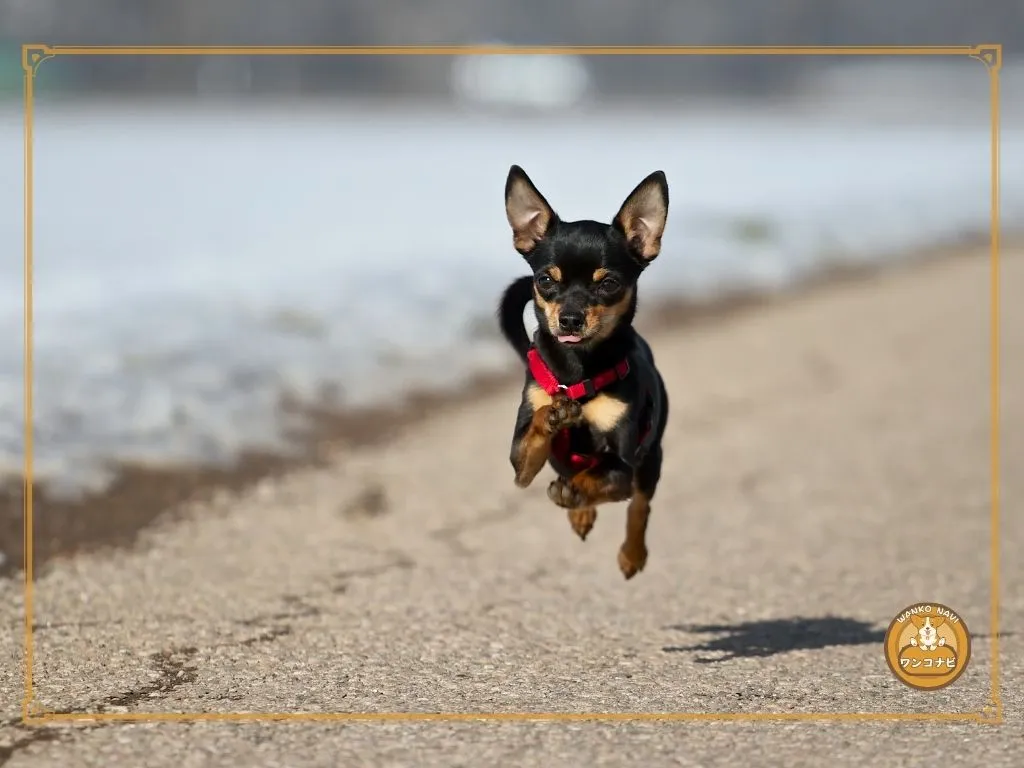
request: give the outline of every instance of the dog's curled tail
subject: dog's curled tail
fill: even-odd
[[[523,276],[512,282],[506,289],[501,300],[498,313],[500,327],[503,335],[521,359],[525,362],[527,358],[527,353],[531,345],[531,340],[526,330],[523,318],[523,312],[526,306],[533,298],[532,284],[533,280],[532,276]]]

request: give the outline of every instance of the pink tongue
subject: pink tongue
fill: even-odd
[[[577,343],[581,341],[581,337],[574,335],[567,335],[563,336],[558,336],[558,341],[564,343]]]

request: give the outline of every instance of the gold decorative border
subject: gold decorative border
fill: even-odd
[[[24,78],[24,182],[25,402],[24,521],[25,606],[24,643],[25,677],[22,722],[28,726],[71,721],[582,721],[587,720],[618,721],[934,721],[1000,724],[1003,720],[999,670],[1000,489],[999,406],[999,77],[1002,61],[1002,45],[954,46],[533,46],[229,46],[79,46],[27,44],[22,47]],[[989,75],[991,122],[991,217],[990,221],[991,303],[991,536],[990,628],[992,648],[990,698],[979,713],[648,713],[282,713],[52,713],[34,705],[33,676],[34,647],[33,642],[32,374],[33,142],[34,81],[41,63],[58,55],[262,55],[528,55],[532,54],[558,55],[729,56],[748,55],[833,56],[968,56],[984,63]]]

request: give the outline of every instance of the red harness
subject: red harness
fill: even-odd
[[[605,387],[626,377],[630,371],[628,360],[624,359],[613,368],[607,370],[590,379],[586,379],[571,385],[561,384],[544,361],[536,348],[531,347],[527,353],[529,369],[537,384],[551,397],[560,392],[570,399],[575,400],[592,396]],[[551,444],[551,452],[554,458],[570,468],[575,473],[596,467],[600,460],[600,455],[575,453],[571,451],[571,436],[570,429],[566,428],[554,435]]]

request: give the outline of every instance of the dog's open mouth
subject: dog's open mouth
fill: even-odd
[[[579,335],[559,335],[555,338],[561,343],[568,344],[574,344],[579,343],[583,341],[583,337]]]

